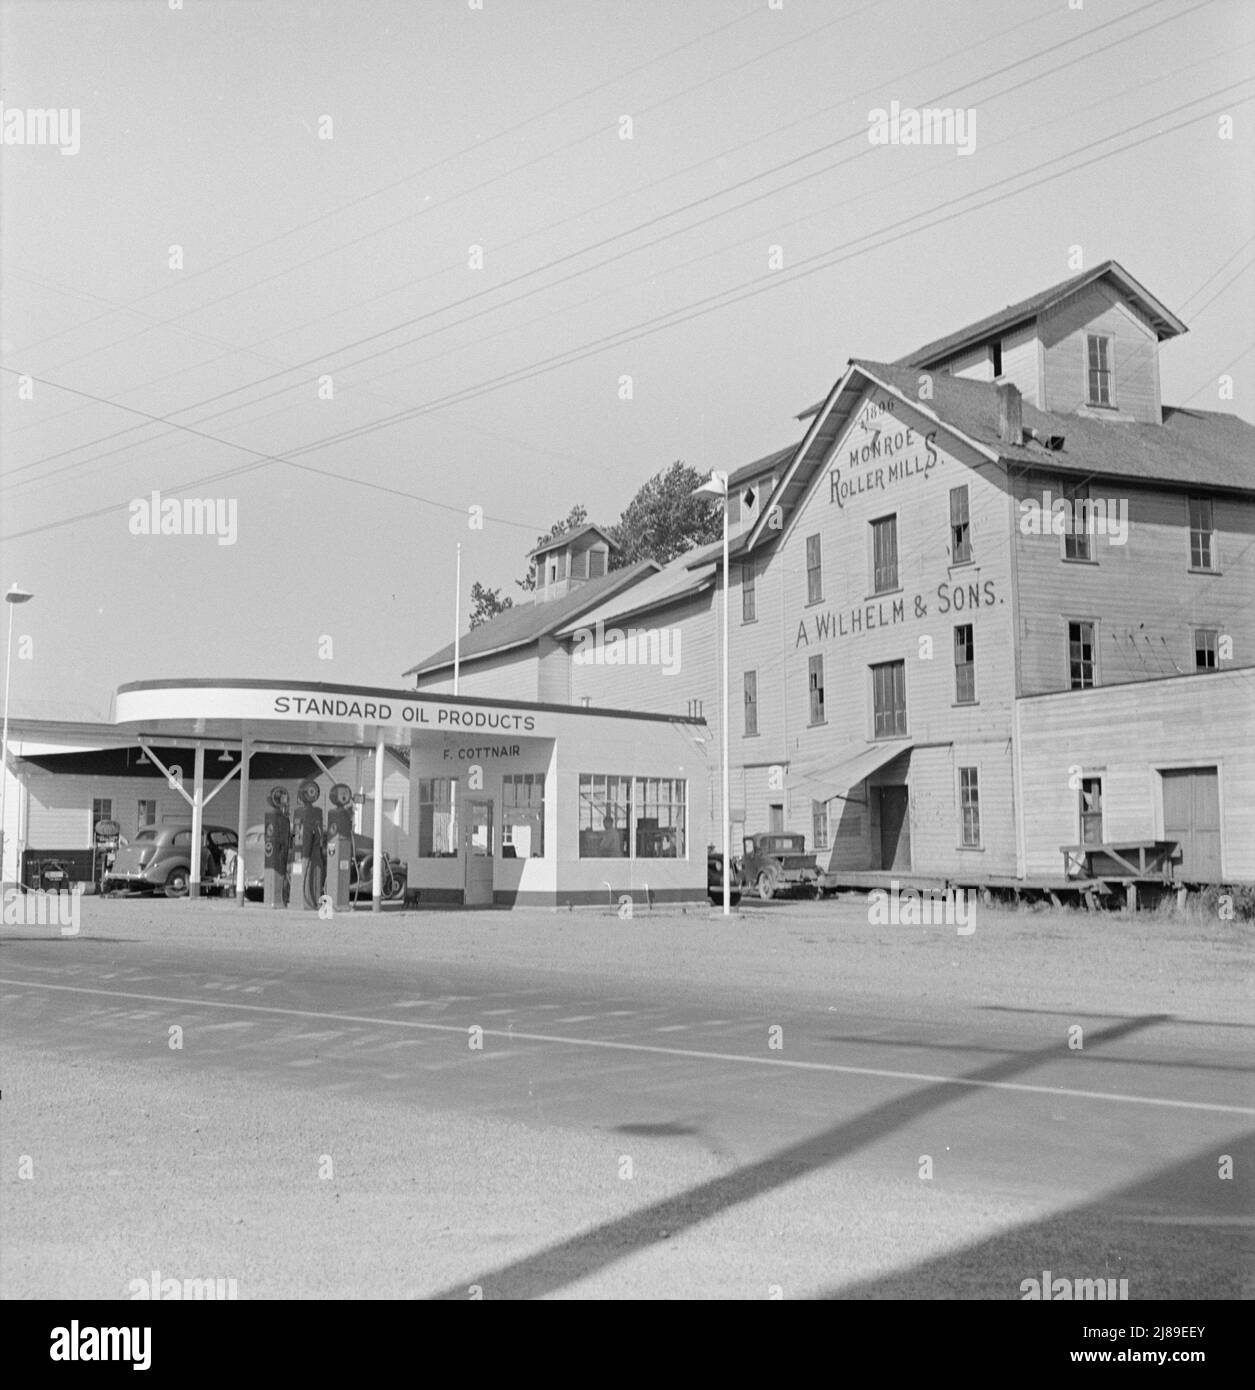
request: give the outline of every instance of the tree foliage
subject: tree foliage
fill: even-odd
[[[588,518],[587,508],[580,504],[575,504],[570,510],[566,518],[558,521],[545,533],[537,538],[534,549],[546,544],[559,536],[578,529],[586,523]],[[516,580],[516,584],[525,591],[533,591],[536,586],[536,564],[532,559],[526,574],[522,579]]]
[[[472,584],[471,593],[472,604],[469,625],[472,630],[485,623],[513,606],[513,599],[509,596],[502,597],[500,588],[493,589],[477,581]]]
[[[719,540],[722,534],[721,504],[718,500],[692,495],[694,489],[706,481],[706,476],[677,459],[670,467],[657,473],[640,488],[610,532],[621,548],[611,559],[612,569],[629,566],[643,560],[652,560],[663,566],[688,550]]]

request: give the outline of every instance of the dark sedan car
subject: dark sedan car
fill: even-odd
[[[708,850],[708,895],[712,903],[721,907],[723,899],[723,853],[710,846]],[[741,895],[740,860],[735,856],[731,856],[731,873],[729,883],[729,901],[731,905],[739,904]]]
[[[119,848],[102,885],[102,891],[163,891],[170,897],[184,897],[189,890],[192,843],[191,824],[142,827],[128,844]],[[237,832],[227,827],[206,824],[202,830],[201,883],[207,891],[221,888],[225,857],[237,849]]]

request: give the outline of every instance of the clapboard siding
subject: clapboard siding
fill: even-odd
[[[1044,350],[1044,410],[1065,413],[1088,408],[1087,335],[1093,333],[1107,334],[1113,338],[1113,407],[1117,412],[1141,422],[1160,424],[1157,335],[1147,322],[1110,287],[1098,281],[1072,295],[1038,317],[1039,330]]]
[[[1040,396],[1039,361],[1039,341],[1036,321],[1004,337],[1002,344],[1002,371],[1001,380],[1014,384],[1021,392],[1025,399],[1034,405],[1038,404]]]
[[[1193,629],[1207,626],[1232,637],[1235,664],[1249,664],[1255,651],[1255,608],[1249,599],[1255,588],[1255,502],[1225,495],[1212,498],[1220,573],[1190,574],[1188,493],[1094,477],[1089,495],[1127,504],[1127,543],[1118,546],[1105,536],[1092,536],[1093,564],[1065,561],[1061,536],[1016,534],[1021,692],[1024,696],[1068,688],[1067,619],[1096,619],[1098,641],[1098,684],[1107,685],[1194,671]],[[1020,474],[1013,484],[1017,500],[1061,496],[1060,475]]]
[[[1033,808],[1025,823],[1027,873],[1058,874],[1062,867],[1061,846],[1079,841],[1078,776],[1102,776],[1105,834],[1109,841],[1163,838],[1162,769],[1215,766],[1220,772],[1223,878],[1230,882],[1255,880],[1255,743],[1238,733],[1255,727],[1255,671],[1241,670],[1019,700],[1017,709],[1025,804]]]
[[[777,614],[751,642],[739,631],[743,654],[733,668],[753,663],[760,669],[760,762],[782,757],[793,768],[874,739],[871,665],[901,659],[905,664],[908,735],[915,743],[944,745],[944,751],[913,754],[905,777],[911,789],[913,866],[922,871],[966,871],[970,860],[959,848],[957,797],[952,771],[957,757],[976,758],[991,799],[987,872],[1015,873],[1010,741],[1014,688],[1013,606],[1010,579],[1011,506],[1003,474],[966,445],[945,438],[924,415],[876,390],[868,392],[765,571],[768,602],[759,606],[762,617]],[[897,517],[900,591],[872,597],[871,520],[891,514]],[[977,704],[955,704],[954,626],[970,622],[974,628]],[[949,491],[962,484],[969,489],[973,561],[954,566],[950,552]],[[824,656],[826,723],[813,728],[809,721],[809,658]],[[823,601],[807,603],[806,539],[820,535],[823,561]],[[810,791],[804,788],[787,803],[788,829],[810,831]],[[879,426],[888,457],[863,459],[862,450]],[[834,838],[842,855],[853,849],[846,836],[834,834],[843,803],[833,802]],[[920,471],[890,476],[889,460],[918,462]],[[864,823],[867,853],[880,854],[870,813]],[[870,404],[876,424],[868,431],[858,421]],[[842,495],[842,485],[861,482],[864,490]]]
[[[537,645],[533,643],[514,651],[462,662],[460,666],[458,690],[459,695],[512,700],[537,701],[539,681]],[[453,688],[452,667],[416,677],[416,689],[433,693],[451,694]]]
[[[993,381],[994,377],[991,349],[988,345],[982,345],[956,357],[946,364],[946,370],[954,376],[988,382]]]

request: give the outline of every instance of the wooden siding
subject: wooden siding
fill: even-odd
[[[1119,546],[1103,535],[1090,537],[1094,564],[1065,560],[1060,535],[1023,535],[1017,526],[1015,540],[1018,592],[1018,638],[1022,696],[1068,689],[1067,620],[1093,618],[1097,626],[1098,659],[1097,684],[1105,685],[1194,672],[1193,630],[1197,627],[1213,628],[1232,638],[1234,665],[1252,664],[1255,647],[1255,545],[1255,501],[1219,496],[1212,497],[1218,573],[1190,573],[1188,493],[1094,477],[1090,482],[1090,496],[1126,504],[1127,542]],[[1061,496],[1062,476],[1027,471],[1016,476],[1013,491],[1018,501]]]
[[[1010,734],[1014,689],[1008,495],[1004,475],[974,451],[937,431],[931,420],[877,390],[869,391],[846,432],[837,440],[809,498],[758,579],[760,623],[733,629],[732,672],[754,666],[759,672],[759,730],[750,780],[759,778],[761,801],[771,763],[805,764],[874,739],[871,665],[900,659],[905,662],[909,739],[944,747],[913,754],[906,775],[911,791],[912,855],[918,871],[968,871],[971,853],[960,850],[954,769],[959,763],[980,765],[987,847],[983,856],[988,873],[1016,872]],[[870,521],[890,514],[897,515],[899,589],[882,597],[872,594]],[[974,629],[977,704],[959,705],[955,702],[954,626],[970,622]],[[952,565],[950,551],[949,490],[968,486],[972,563]],[[826,723],[810,726],[807,664],[813,655],[824,655]],[[807,603],[806,538],[820,535],[823,561],[823,600]],[[810,790],[802,786],[786,802],[786,828],[810,834]],[[863,816],[864,853],[880,854],[870,814]],[[833,802],[830,815],[841,854],[853,849],[834,828],[843,822],[842,802]],[[874,410],[867,430],[858,422],[870,402]],[[880,457],[868,452],[878,427]]]
[[[1158,345],[1156,334],[1147,322],[1109,286],[1099,282],[1087,286],[1039,316],[1039,330],[1044,349],[1044,409],[1057,413],[1088,412],[1087,335],[1095,332],[1112,337],[1112,387],[1114,414],[1146,423],[1161,424],[1159,404]],[[1100,409],[1091,413],[1109,417],[1113,412]]]
[[[530,644],[495,656],[483,657],[461,663],[459,674],[459,695],[515,700],[534,701],[538,699],[539,677],[537,643]],[[435,693],[452,694],[452,666],[416,677],[416,689]]]
[[[991,348],[986,344],[958,355],[944,364],[943,370],[957,377],[988,382],[994,381],[994,375]]]
[[[1247,670],[1160,680],[1122,687],[1073,692],[1021,700],[1017,708],[1025,804],[1033,808],[1025,823],[1027,873],[1056,875],[1062,868],[1061,846],[1078,842],[1078,792],[1072,784],[1080,777],[1101,776],[1103,783],[1104,836],[1110,841],[1163,838],[1162,770],[1213,766],[1219,769],[1223,874],[1225,882],[1255,881],[1255,745],[1237,732],[1255,727],[1255,671]]]
[[[1037,326],[1035,321],[1008,335],[1002,340],[1002,371],[1001,380],[1014,384],[1031,404],[1037,405],[1041,396],[1040,384],[1039,343]]]

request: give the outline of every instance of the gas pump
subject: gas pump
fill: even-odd
[[[120,824],[112,820],[102,820],[95,825],[93,832],[93,843],[92,878],[97,892],[101,891],[104,882],[116,858],[120,842]]]
[[[288,814],[289,800],[286,789],[275,785],[268,795],[268,808],[265,815],[264,850],[264,902],[267,907],[282,908],[286,903],[287,870],[291,838],[291,831]]]
[[[335,911],[346,910],[351,906],[350,884],[354,855],[353,816],[353,792],[349,784],[337,783],[330,789],[326,833],[326,890]]]
[[[322,809],[318,806],[319,790],[316,780],[308,779],[301,783],[297,795],[299,804],[294,808],[289,908],[297,910],[317,910],[322,892],[325,866]]]

